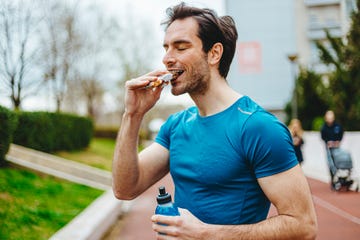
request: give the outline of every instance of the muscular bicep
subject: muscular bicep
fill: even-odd
[[[281,173],[266,177],[257,179],[262,189],[271,202],[276,208],[279,215],[286,215],[291,216],[297,218],[301,218],[304,214],[308,213],[310,215],[314,213],[313,205],[310,191],[309,186],[300,166],[296,164],[296,166],[288,170]]]
[[[164,147],[158,143],[154,142],[142,151],[139,154],[140,177],[139,182],[141,183],[141,187],[142,191],[144,191],[155,183],[163,177],[169,172],[169,150]]]

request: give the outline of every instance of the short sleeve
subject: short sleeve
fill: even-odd
[[[257,111],[250,116],[246,122],[243,130],[241,140],[247,160],[252,168],[257,178],[269,176],[288,170],[298,164],[293,145],[290,133],[285,125],[281,123],[278,119],[271,114],[264,111]]]
[[[155,139],[155,142],[159,143],[159,144],[168,149],[170,148],[170,141],[171,117],[169,117],[167,121],[162,125]]]

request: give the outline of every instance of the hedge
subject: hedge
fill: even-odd
[[[0,166],[6,165],[5,164],[5,156],[9,149],[10,144],[12,141],[13,133],[16,127],[17,123],[17,117],[15,113],[4,107],[0,106]]]
[[[119,132],[119,127],[109,127],[97,126],[96,128],[95,126],[94,135],[95,137],[100,138],[116,139],[117,138],[118,130]]]
[[[88,146],[91,140],[93,133],[93,123],[91,119],[69,114],[45,112],[18,112],[18,126],[14,134],[14,138],[13,142],[20,145],[46,152],[51,152],[63,150],[69,151],[82,149]]]

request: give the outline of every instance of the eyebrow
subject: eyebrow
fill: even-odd
[[[191,42],[190,41],[181,39],[182,40],[177,40],[170,44],[174,45],[187,44],[191,44]],[[167,47],[170,45],[165,43],[164,42],[163,47]]]

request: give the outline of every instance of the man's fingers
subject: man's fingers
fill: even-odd
[[[171,237],[177,237],[179,234],[177,228],[175,227],[161,224],[153,223],[152,225],[152,229],[160,235],[164,237],[160,239],[174,239]]]
[[[128,80],[125,85],[128,89],[133,90],[141,88],[146,87],[149,83],[154,81],[157,80],[157,77],[153,76],[144,76],[134,79]]]
[[[173,216],[157,215],[153,215],[151,218],[152,222],[155,223],[159,223],[163,224],[168,225],[178,226],[181,221],[180,216]]]

